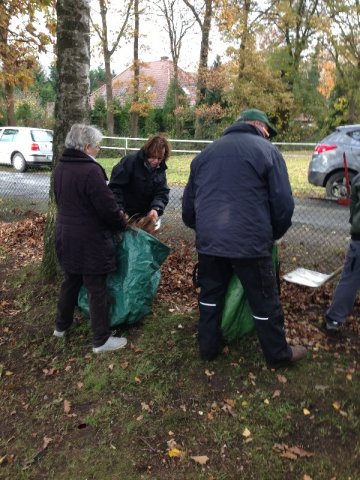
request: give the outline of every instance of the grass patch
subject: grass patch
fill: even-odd
[[[304,475],[321,480],[357,478],[360,464],[359,413],[358,393],[360,385],[358,359],[354,352],[313,350],[308,360],[293,368],[277,371],[267,370],[256,337],[249,337],[233,345],[214,363],[199,360],[195,335],[197,313],[172,314],[166,305],[155,303],[154,312],[140,326],[125,331],[130,346],[117,352],[100,355],[91,354],[91,333],[87,321],[82,318],[65,339],[52,338],[58,283],[44,285],[29,269],[25,274],[8,277],[14,304],[11,315],[2,314],[0,319],[1,375],[0,407],[2,422],[2,438],[0,442],[0,477],[18,480],[38,478],[71,479],[98,478],[130,480],[141,479],[231,480],[239,478],[270,480],[303,479]],[[281,456],[275,445],[299,448],[312,455],[291,459]],[[191,457],[208,456],[206,465],[197,464]],[[171,450],[180,456],[170,457]]]

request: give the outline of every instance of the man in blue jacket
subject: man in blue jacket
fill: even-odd
[[[243,112],[235,123],[226,130],[221,138],[215,141],[194,158],[191,164],[190,176],[184,192],[182,210],[184,224],[196,230],[196,246],[199,260],[198,279],[200,287],[199,302],[200,317],[198,328],[198,339],[201,357],[212,361],[222,349],[221,319],[228,284],[233,272],[239,277],[252,310],[258,336],[267,364],[276,368],[295,362],[306,356],[306,349],[301,346],[289,346],[286,341],[284,327],[284,318],[271,257],[274,241],[282,237],[291,225],[294,203],[285,162],[278,149],[269,142],[268,138],[277,134],[265,113],[254,108]]]

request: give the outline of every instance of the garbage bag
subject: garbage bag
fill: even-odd
[[[250,306],[248,302],[242,285],[238,277],[234,274],[229,283],[225,299],[225,304],[222,316],[221,329],[224,339],[228,341],[233,341],[253,332],[255,328],[255,325]],[[274,245],[272,253],[272,258],[277,280],[279,279],[279,267],[277,245]]]
[[[147,314],[151,313],[152,302],[159,284],[161,275],[160,268],[170,252],[170,248],[155,237],[144,231],[135,227],[131,227],[124,232],[122,240],[117,246],[116,252],[118,269],[107,276],[107,292],[109,299],[109,325],[112,327],[124,324],[133,324],[142,320]],[[89,316],[89,308],[86,288],[82,285],[78,299],[78,306],[83,313]]]

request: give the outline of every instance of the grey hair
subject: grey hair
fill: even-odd
[[[73,124],[65,139],[65,147],[83,151],[87,145],[94,147],[100,143],[103,137],[102,133],[96,128],[92,126],[83,124]]]

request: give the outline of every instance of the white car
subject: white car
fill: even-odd
[[[0,164],[8,165],[12,165],[14,169],[20,172],[24,172],[28,166],[35,166],[46,165],[51,166],[53,154],[52,150],[53,146],[53,132],[50,130],[27,127],[7,127],[0,127]]]

